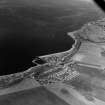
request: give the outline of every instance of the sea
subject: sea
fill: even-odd
[[[12,23],[12,22],[5,19],[3,19],[7,21],[0,21],[3,24],[0,24],[0,75],[6,75],[16,73],[18,73],[26,70],[33,66],[37,66],[33,63],[32,62],[35,58],[36,57],[49,54],[66,51],[70,49],[74,43],[74,40],[69,36],[68,36],[66,32],[58,32],[58,37],[57,35],[51,36],[46,37],[46,33],[44,33],[41,35],[40,36],[38,32],[31,32],[33,31],[29,28],[25,26],[24,27],[24,22],[16,22]],[[13,19],[12,21],[14,21]]]

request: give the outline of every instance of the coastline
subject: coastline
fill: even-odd
[[[39,56],[39,58],[43,60],[48,62],[55,57],[56,57],[61,60],[62,63],[66,62],[65,63],[67,62],[65,61],[71,60],[72,56],[75,55],[76,51],[77,52],[81,45],[81,41],[79,37],[76,35],[75,34],[78,30],[77,31],[69,32],[66,34],[71,37],[75,42],[72,46],[73,47],[69,49],[69,50],[61,52],[51,54],[47,55]],[[35,61],[35,60],[34,59],[34,61]]]

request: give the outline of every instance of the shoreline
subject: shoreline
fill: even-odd
[[[66,63],[72,59],[72,58],[78,50],[79,49],[81,45],[81,41],[79,37],[80,36],[75,35],[75,34],[78,30],[77,31],[69,32],[66,34],[71,37],[75,42],[72,46],[73,47],[69,49],[69,50],[61,52],[50,54],[48,55],[38,56],[38,58],[43,60],[47,62],[48,63],[53,62],[53,58],[55,60],[54,58],[58,58],[60,61],[57,62],[60,62],[61,61],[61,63]],[[35,62],[35,58],[33,61]],[[36,60],[37,60],[37,59],[36,58]]]

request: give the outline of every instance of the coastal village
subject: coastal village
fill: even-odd
[[[95,22],[91,22],[87,24],[84,25],[81,29],[74,32],[70,32],[67,34],[75,40],[75,43],[72,48],[68,51],[50,55],[44,56],[39,57],[49,63],[49,65],[51,65],[55,66],[56,70],[53,67],[52,71],[50,68],[45,74],[43,72],[43,76],[40,78],[47,78],[47,80],[52,80],[57,81],[50,85],[45,85],[48,89],[49,90],[53,92],[54,91],[56,95],[57,95],[63,99],[68,103],[71,105],[84,105],[84,104],[89,105],[105,105],[105,19],[100,19],[102,20],[98,20]],[[60,94],[62,94],[62,88],[64,88],[66,92],[65,91],[64,96]],[[71,101],[71,97],[68,97],[71,93],[73,97],[74,95],[74,102],[73,99]],[[75,99],[76,97],[77,101],[76,103]],[[50,75],[46,76],[47,73]],[[59,82],[59,86],[58,84]],[[67,92],[68,90],[68,94]],[[67,94],[67,98],[66,96]]]

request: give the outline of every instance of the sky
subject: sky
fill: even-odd
[[[81,1],[92,2],[94,1],[92,0],[79,0]]]

